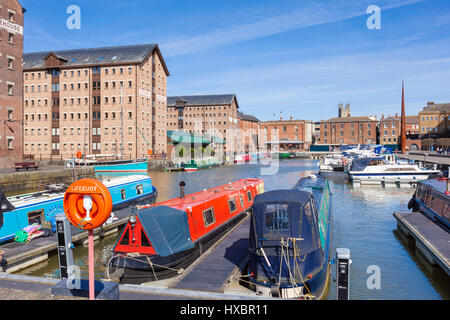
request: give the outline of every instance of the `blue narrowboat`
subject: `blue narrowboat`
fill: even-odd
[[[276,190],[257,195],[254,200],[250,226],[249,243],[249,256],[245,275],[249,280],[249,287],[260,295],[272,297],[307,299],[325,299],[328,290],[330,275],[329,261],[331,245],[332,211],[330,186],[326,178],[313,175],[299,181],[293,189],[287,190]]]
[[[412,198],[408,204],[408,208],[416,212],[420,212],[435,222],[448,232],[450,232],[450,181],[446,178],[439,178],[435,179],[429,179],[417,183],[416,190]]]
[[[69,167],[80,165],[94,166],[95,173],[101,174],[104,173],[128,173],[126,174],[141,173],[146,174],[148,170],[148,164],[146,159],[130,160],[118,160],[104,161],[100,161],[89,159],[90,160],[80,159],[69,159],[66,164],[68,168]]]
[[[29,225],[35,223],[41,224],[44,220],[52,225],[52,232],[56,231],[56,225],[55,218],[58,213],[64,213],[63,204],[64,193],[67,188],[65,185],[59,185],[54,188],[50,188],[44,191],[6,198],[0,191],[0,243],[14,239],[16,231],[20,230]],[[157,195],[157,190],[152,184],[151,178],[147,176],[134,175],[111,179],[103,179],[103,182],[110,192],[113,200],[113,210],[118,210],[136,204],[151,204],[155,202]]]
[[[147,161],[143,160],[144,161],[122,161],[124,162],[118,161],[113,162],[98,164],[94,164],[94,169],[96,173],[147,173],[148,168]]]

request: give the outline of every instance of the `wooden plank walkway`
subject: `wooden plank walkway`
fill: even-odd
[[[422,252],[428,259],[437,264],[450,276],[450,234],[431,220],[422,214],[417,212],[395,212],[393,216],[397,219],[397,224],[400,230],[415,239],[417,248],[421,249]]]
[[[171,288],[179,289],[194,290],[223,293],[223,288],[227,279],[231,274],[242,262],[247,255],[249,242],[249,237],[250,215],[223,239],[201,257],[191,270],[186,270],[186,274],[175,283],[171,284]]]

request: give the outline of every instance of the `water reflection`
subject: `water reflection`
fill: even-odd
[[[333,195],[333,216],[334,214],[332,257],[336,247],[350,248],[353,263],[351,267],[351,299],[449,299],[449,287],[448,276],[444,276],[432,268],[432,272],[425,268],[416,256],[415,252],[396,235],[396,221],[393,216],[394,211],[406,211],[408,202],[414,192],[413,188],[354,187],[343,178],[330,178]],[[186,181],[185,193],[188,194],[210,188],[243,178],[253,177],[264,178],[266,191],[284,188],[292,188],[300,178],[318,172],[318,162],[311,160],[281,160],[277,175],[265,176],[261,175],[261,165],[235,165],[223,166],[196,172],[151,172],[153,183],[158,189],[158,201],[164,201],[179,196],[179,181]],[[95,242],[96,258],[96,276],[100,278],[105,277],[104,266],[119,235],[115,234]],[[58,258],[54,254],[48,262],[26,269],[23,273],[34,275],[52,274],[58,275]],[[368,290],[366,283],[369,276],[366,269],[373,264],[381,269],[381,290]],[[75,249],[75,263],[80,266],[83,276],[87,277],[87,247],[80,246]],[[336,283],[331,281],[328,299],[336,299]],[[336,265],[332,265],[332,278],[334,278]]]

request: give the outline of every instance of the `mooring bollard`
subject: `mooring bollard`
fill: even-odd
[[[73,248],[71,230],[71,225],[65,214],[61,213],[55,217],[56,225],[56,233],[58,245],[58,259],[60,268],[60,279],[69,279],[72,275],[69,270],[73,272]]]
[[[336,248],[336,266],[337,288],[336,292],[337,296],[337,300],[349,300],[350,286],[349,279],[350,281],[350,266],[352,262],[350,258],[350,249],[346,248]]]

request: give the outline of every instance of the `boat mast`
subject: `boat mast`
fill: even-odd
[[[120,129],[121,137],[121,149],[120,147],[121,153],[121,157],[123,161],[124,157],[124,138],[123,131],[124,127],[123,114],[123,82],[121,82],[120,95],[121,114],[121,131]]]
[[[404,154],[405,154],[406,148],[406,123],[405,106],[404,87],[404,80],[402,83],[402,101],[401,120],[401,153]]]

